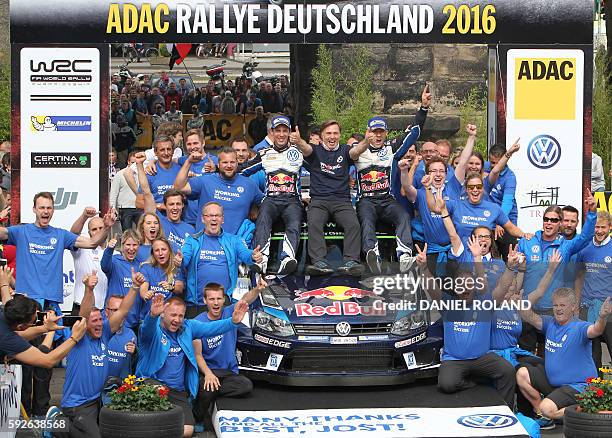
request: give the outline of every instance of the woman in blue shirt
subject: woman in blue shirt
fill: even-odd
[[[161,238],[165,238],[158,215],[154,213],[145,213],[140,218],[137,225],[137,231],[140,245],[138,250],[137,259],[141,264],[150,258],[151,254],[151,247],[153,240]]]
[[[111,239],[108,244],[103,254],[101,261],[101,265],[102,271],[106,274],[108,281],[107,295],[105,301],[112,295],[119,295],[123,296],[127,295],[132,284],[132,269],[137,270],[140,264],[136,259],[139,248],[139,239],[136,233],[132,229],[127,229],[121,237],[121,252],[115,255],[115,248],[117,243],[117,239]],[[136,299],[127,316],[125,323],[127,327],[131,328],[135,327],[139,320],[140,309],[138,299]]]
[[[181,273],[180,266],[176,266],[174,260],[174,255],[170,243],[164,238],[157,238],[152,243],[152,253],[150,258],[140,266],[140,271],[145,277],[145,281],[140,288],[140,297],[142,301],[141,312],[141,319],[144,319],[150,308],[150,300],[156,294],[160,293],[164,295],[164,299],[167,299],[174,295],[182,296],[184,289],[184,279]]]

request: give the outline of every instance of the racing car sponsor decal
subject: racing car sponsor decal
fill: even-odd
[[[271,338],[266,337],[258,334],[254,334],[254,339],[262,343],[277,347],[289,349],[291,347],[291,343],[289,342],[279,340]]]
[[[336,301],[345,301],[354,298],[359,299],[368,297],[379,298],[379,295],[371,291],[344,286],[328,286],[328,287],[316,289],[308,291],[298,291],[296,292],[294,301],[304,301],[310,298],[327,298]]]
[[[395,344],[395,348],[402,348],[419,342],[425,339],[426,337],[426,332],[424,332],[412,338],[411,338],[396,342]]]
[[[382,316],[387,314],[385,308],[381,309],[378,309],[373,306],[361,306],[355,302],[334,302],[332,305],[326,306],[313,305],[308,303],[301,303],[295,304],[295,312],[298,317],[306,317],[333,316],[346,315],[344,316],[363,315],[371,315]]]
[[[357,344],[357,337],[330,337],[330,344]]]
[[[265,369],[271,370],[273,371],[277,371],[282,361],[283,355],[278,354],[274,353],[271,353],[268,358],[267,365],[266,363]]]
[[[389,336],[387,335],[366,335],[362,336],[359,336],[359,340],[362,341],[373,341],[388,340]]]
[[[298,340],[303,341],[314,341],[327,342],[329,341],[329,337],[327,336],[305,335],[307,336],[298,336]]]
[[[406,363],[408,369],[413,369],[418,367],[415,356],[414,352],[410,351],[410,352],[405,353],[404,352],[403,357]]]

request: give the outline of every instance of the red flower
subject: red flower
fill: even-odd
[[[127,389],[125,385],[123,385],[117,389],[117,392],[120,393],[124,393],[126,390]]]
[[[587,377],[586,383],[588,384],[592,383],[592,382],[594,379],[594,377],[589,377],[588,379]]]
[[[167,387],[162,387],[158,389],[158,394],[159,392],[160,397],[164,398],[168,395],[169,391],[169,388]]]
[[[603,397],[604,393],[604,392],[600,387],[598,390],[597,388],[596,396],[599,397]]]

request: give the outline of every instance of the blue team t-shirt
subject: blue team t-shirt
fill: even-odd
[[[156,203],[162,203],[165,192],[174,187],[174,183],[181,167],[176,163],[172,163],[169,169],[162,168],[157,162],[156,166],[157,170],[157,175],[147,175],[147,177],[152,194]]]
[[[513,171],[507,167],[505,167],[498,177],[496,183],[492,185],[488,176],[484,180],[484,191],[488,196],[488,200],[501,206],[504,195],[512,196],[513,200],[511,209],[508,216],[511,221],[516,224],[518,217],[518,212],[515,193],[517,184],[515,175]],[[490,171],[491,166],[488,161],[485,165],[485,171]]]
[[[67,356],[67,364],[61,407],[76,407],[99,398],[108,374],[108,366],[107,347],[112,335],[109,321],[103,317],[103,325],[102,336],[97,339],[92,338],[88,333],[76,344]]]
[[[480,310],[446,310],[442,311],[444,334],[444,346],[441,360],[467,360],[476,359],[489,352],[491,329],[492,311],[488,310],[482,310],[482,305]],[[461,300],[462,298],[458,298],[445,294],[444,301]],[[491,300],[491,295],[486,295],[473,299],[482,301]],[[466,303],[466,307],[470,307],[469,303]]]
[[[500,206],[488,201],[482,201],[478,204],[472,204],[467,201],[451,200],[447,202],[447,209],[452,218],[459,236],[463,241],[470,237],[472,230],[478,226],[483,226],[491,230],[497,225],[502,226],[508,222],[508,216],[502,211]]]
[[[516,347],[522,331],[522,321],[518,311],[507,309],[496,309],[493,314],[493,319],[491,329],[491,349],[496,350],[501,350]]]
[[[503,260],[494,258],[493,258],[490,253],[482,257],[482,261],[487,281],[488,292],[492,292],[495,288],[498,282],[505,270],[506,266]],[[469,250],[467,240],[462,240],[462,249],[459,255],[455,255],[451,249],[448,254],[449,260],[456,260],[459,265],[465,268],[470,269],[474,264],[474,257],[471,251]]]
[[[545,367],[547,379],[553,387],[568,385],[581,392],[586,386],[586,378],[597,376],[597,372],[592,355],[592,343],[586,333],[591,323],[575,319],[563,325],[559,325],[552,316],[542,316],[542,331],[545,337]]]
[[[27,294],[31,298],[48,300],[63,304],[63,249],[76,250],[77,235],[68,231],[50,226],[42,228],[32,224],[24,224],[8,227],[8,244],[16,246],[16,262],[18,267],[16,275],[16,292]]]
[[[108,283],[107,295],[105,301],[112,295],[117,295],[124,296],[128,294],[132,284],[131,269],[138,271],[140,264],[136,259],[130,263],[121,253],[114,254],[114,248],[106,247],[101,262],[102,271],[107,275]],[[127,315],[124,324],[128,327],[132,328],[136,326],[140,319],[140,299],[137,295],[133,305]]]
[[[198,302],[203,302],[203,289],[209,282],[215,282],[220,284],[228,291],[231,285],[231,281],[229,273],[227,258],[219,240],[219,236],[210,236],[204,233],[201,238],[202,244],[198,255],[197,266],[197,280]]]
[[[238,374],[238,364],[235,356],[237,335],[237,327],[232,328],[234,329],[219,335],[201,338],[202,344],[202,354],[207,364],[210,369],[224,369],[231,370],[233,373]],[[231,318],[235,304],[223,308],[220,319]],[[205,311],[194,319],[205,323],[211,321]]]
[[[584,263],[585,269],[584,284],[581,299],[583,304],[589,304],[594,300],[604,300],[608,297],[612,296],[612,240],[609,236],[606,243],[597,246],[592,242],[577,254],[576,263]]]
[[[173,247],[181,248],[182,247],[187,236],[195,233],[195,228],[191,225],[183,221],[176,222],[171,222],[166,216],[162,214],[158,214],[161,226],[167,240],[173,244]]]
[[[185,212],[184,219],[185,222],[195,227],[196,223],[200,221],[200,213],[198,210],[198,200],[194,199],[195,200],[188,200]],[[216,166],[218,166],[218,157],[215,155],[207,153],[204,157],[202,161],[196,163],[192,163],[190,167],[190,171],[200,176],[206,173],[204,169],[209,156]],[[182,166],[188,158],[188,156],[181,156],[178,160],[179,167]],[[197,177],[193,177],[188,180],[191,184],[192,179]]]
[[[122,379],[128,376],[131,372],[132,358],[132,354],[127,352],[125,347],[127,343],[131,341],[136,342],[136,336],[133,330],[124,326],[112,336],[107,346],[108,368],[108,376],[115,376]]]
[[[426,197],[426,191],[424,187],[417,190],[417,196],[415,202],[416,207],[419,213],[423,226],[423,232],[426,242],[432,242],[441,246],[445,246],[449,244],[450,240],[442,219],[440,214],[432,212],[428,207]],[[442,194],[443,197],[447,202],[452,198],[448,196],[447,190],[443,189]]]
[[[190,199],[197,199],[199,213],[206,203],[213,201],[217,202],[223,206],[224,212],[224,217],[223,230],[231,234],[236,234],[242,223],[247,217],[252,204],[259,205],[263,198],[263,194],[257,187],[255,182],[251,179],[242,175],[236,175],[233,179],[229,180],[225,179],[218,174],[205,174],[205,175],[191,179],[189,183],[191,187],[191,192]],[[196,230],[200,232],[203,228],[203,222],[199,219],[196,223]]]
[[[164,334],[170,342],[170,346],[167,357],[163,366],[151,377],[178,391],[185,391],[185,378],[186,356],[178,341],[178,336],[176,332],[171,332],[163,330]]]
[[[163,294],[165,300],[171,297],[173,293],[163,288],[159,283],[163,281],[167,281],[167,275],[161,267],[152,265],[148,263],[143,263],[140,267],[140,271],[143,275],[149,284],[149,290],[154,292],[155,294],[159,293]],[[141,301],[141,305],[140,320],[143,320],[144,318],[149,312],[151,304],[151,300],[142,300],[139,295],[136,299]],[[179,268],[174,276],[174,281],[185,281]]]

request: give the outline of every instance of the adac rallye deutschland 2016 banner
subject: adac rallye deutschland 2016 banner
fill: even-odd
[[[484,0],[468,1],[433,0],[426,1],[404,0],[343,0],[333,1],[311,0],[168,0],[164,1],[48,0],[11,0],[11,42],[16,43],[60,43],[163,42],[270,42],[282,37],[284,42],[410,42],[471,43],[592,44],[592,0]]]

